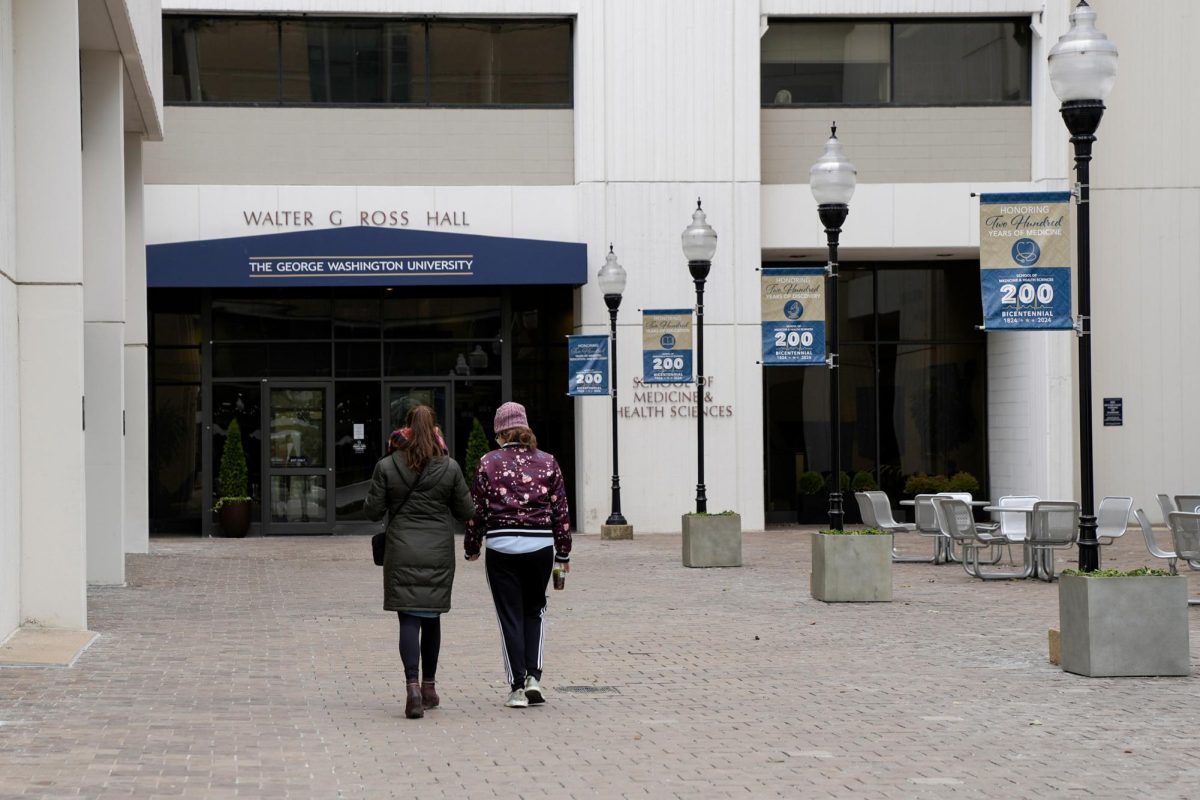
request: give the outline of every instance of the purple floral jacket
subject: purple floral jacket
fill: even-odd
[[[569,561],[572,542],[569,519],[569,510],[562,473],[554,455],[514,444],[487,453],[481,458],[472,489],[475,512],[473,519],[467,523],[464,544],[465,555],[479,554],[484,537],[491,531],[547,531],[553,538],[556,562]]]

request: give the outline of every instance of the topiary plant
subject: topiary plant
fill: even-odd
[[[226,503],[249,501],[248,488],[248,470],[239,423],[235,417],[228,427],[221,458],[218,477],[218,488],[219,498],[212,510],[218,510]]]
[[[813,471],[805,471],[800,474],[797,483],[799,493],[803,495],[815,495],[820,493],[824,486],[824,481],[820,473]]]
[[[879,487],[872,474],[866,471],[857,471],[851,482],[851,490],[854,492],[877,491]]]
[[[840,490],[843,494],[848,491],[850,487],[850,477],[844,470],[840,474]],[[825,478],[823,484],[825,488],[826,492],[832,491],[832,473]]]
[[[473,482],[480,460],[488,451],[488,440],[484,429],[478,418],[474,418],[468,440],[464,462],[464,476],[469,484]]]
[[[911,495],[924,494],[933,494],[948,490],[948,481],[945,476],[939,475],[930,476],[923,473],[917,473],[910,476],[905,483],[904,492]]]
[[[948,481],[947,486],[947,491],[956,492],[968,492],[973,494],[979,491],[981,487],[979,482],[970,472],[960,471],[952,476]]]

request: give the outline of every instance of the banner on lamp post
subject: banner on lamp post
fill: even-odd
[[[569,335],[568,337],[569,396],[609,396],[609,335]]]
[[[821,267],[798,268],[763,268],[761,281],[762,301],[762,364],[767,365],[824,365],[826,360],[825,331],[825,269]]]
[[[689,383],[693,381],[692,309],[647,309],[643,312],[643,383],[650,384]]]
[[[1069,330],[1074,327],[1071,312],[1070,235],[1070,192],[987,193],[980,195],[980,266],[984,328],[989,331],[1012,330]]]

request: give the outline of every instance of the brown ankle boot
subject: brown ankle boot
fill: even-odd
[[[440,700],[435,688],[435,682],[431,681],[423,681],[420,688],[424,709],[431,709],[439,706]]]
[[[415,719],[422,718],[424,711],[421,687],[417,682],[407,683],[407,696],[405,710],[405,716],[410,719]]]

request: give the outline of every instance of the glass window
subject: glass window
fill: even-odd
[[[213,403],[212,420],[212,482],[214,494],[208,505],[215,501],[221,459],[230,422],[237,418],[241,432],[243,449],[247,460],[250,493],[253,499],[250,519],[260,519],[259,503],[261,482],[262,448],[261,385],[256,382],[242,383],[213,383],[212,388]]]
[[[572,26],[569,20],[472,21],[404,19],[369,17],[346,19],[303,17],[268,19],[168,15],[163,18],[163,75],[166,103],[339,104],[570,105],[572,98]]]
[[[478,339],[498,337],[500,329],[500,294],[487,297],[456,296],[451,291],[430,296],[393,296],[389,293],[384,302],[385,337],[411,339]]]
[[[166,16],[163,29],[164,94],[166,102],[279,102],[279,25],[277,21],[229,18],[207,18]]]
[[[304,103],[390,104],[421,103],[426,102],[425,55],[425,32],[423,23],[392,22],[372,19],[348,20],[328,20],[307,19],[283,22],[281,35],[283,102]]]
[[[978,267],[971,263],[926,264],[917,262],[890,265],[848,264],[841,265],[839,322],[843,344],[840,352],[842,469],[852,481],[858,473],[866,473],[896,500],[903,498],[906,480],[916,473],[949,477],[960,471],[969,472],[986,488],[986,337],[973,327],[978,320]],[[820,523],[827,519],[826,482],[831,475],[828,369],[764,368],[764,438],[767,448],[765,483],[768,520]],[[857,521],[857,509],[852,501],[846,504],[847,521]]]
[[[380,383],[376,381],[340,381],[335,384],[334,434],[335,446],[335,507],[337,521],[366,520],[362,508],[375,464],[384,454],[385,448],[381,415]]]
[[[204,502],[202,483],[202,429],[200,385],[156,386],[153,390],[153,421],[150,454],[152,461],[150,476],[150,513],[155,533],[182,530],[198,533],[202,509],[207,507]]]
[[[381,374],[380,351],[380,342],[339,342],[335,344],[335,377],[377,377]]]
[[[782,22],[772,21],[761,43],[762,103],[784,105],[794,103],[823,104],[878,104],[890,101],[890,25],[885,22]]]
[[[154,381],[161,383],[178,383],[199,382],[201,378],[201,356],[199,348],[154,347],[153,351],[154,369]]]
[[[570,27],[566,22],[544,23],[443,22],[430,23],[430,101],[441,104],[566,104],[571,102]]]
[[[362,297],[335,297],[333,304],[334,336],[340,339],[379,339],[380,333],[381,300],[378,292]]]
[[[1030,102],[1030,28],[1027,21],[968,21],[896,22],[894,33],[895,103],[907,105],[975,103],[976,104]]]
[[[772,20],[761,44],[761,102],[765,105],[944,105],[1030,103],[1031,36],[1029,19],[974,19],[966,20],[938,19],[883,21],[825,20],[816,21]]]
[[[285,296],[272,296],[260,294],[230,295],[214,298],[212,302],[213,339],[217,341],[242,340],[260,340],[329,339],[330,335],[331,302],[327,293],[314,294],[290,292]]]
[[[447,376],[470,377],[474,375],[500,375],[501,368],[497,342],[386,342],[384,348],[384,374],[390,376]]]

